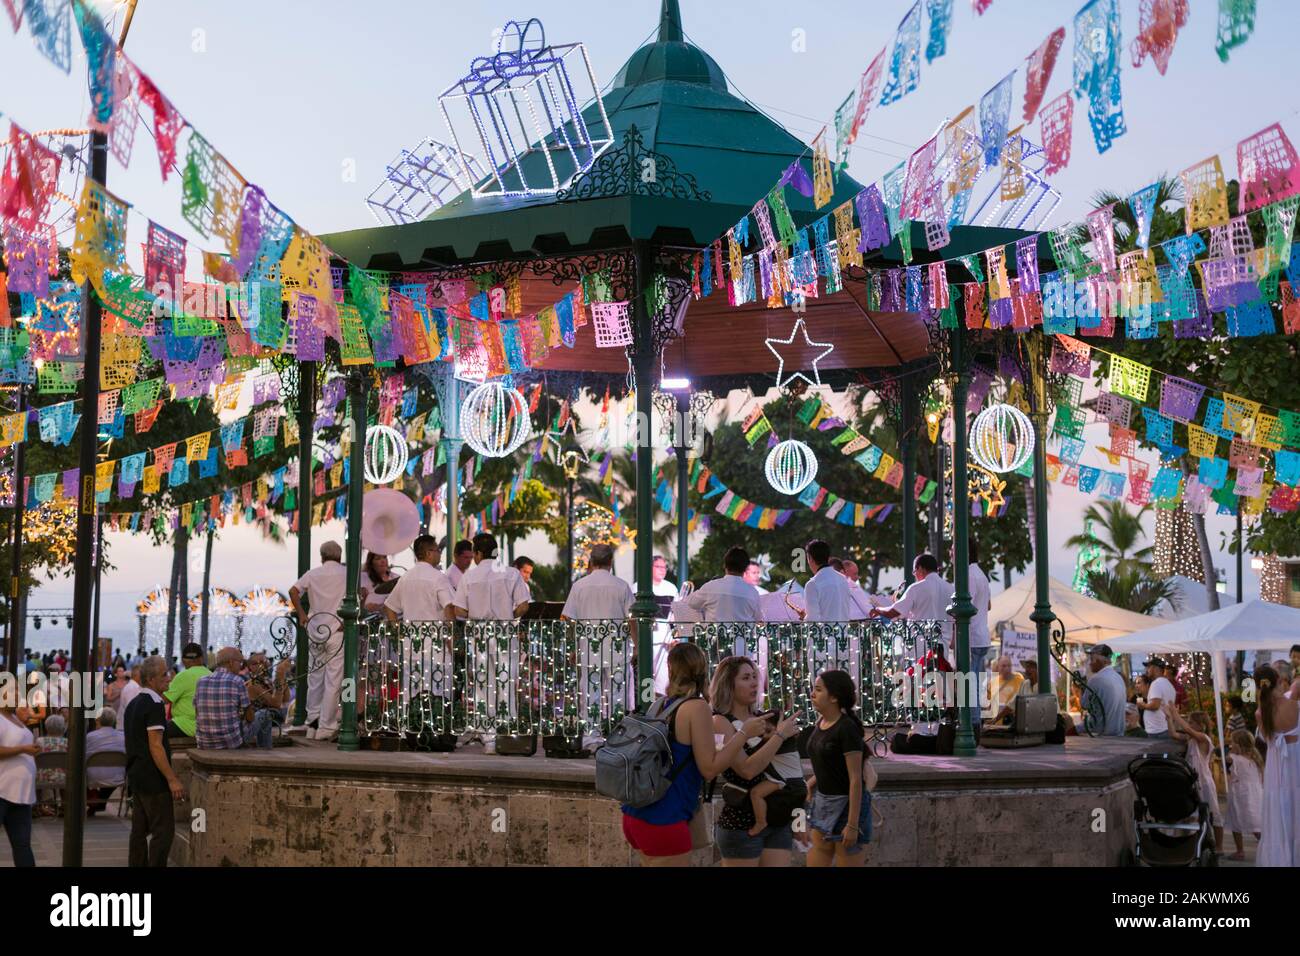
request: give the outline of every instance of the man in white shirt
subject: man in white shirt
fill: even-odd
[[[1169,736],[1168,718],[1161,706],[1166,701],[1171,705],[1175,704],[1176,694],[1174,686],[1164,675],[1164,670],[1168,665],[1162,658],[1153,657],[1143,662],[1150,682],[1147,698],[1138,697],[1136,702],[1142,716],[1144,728],[1148,737],[1164,737]]]
[[[750,563],[748,553],[742,547],[731,547],[724,556],[724,576],[707,582],[687,598],[688,606],[700,612],[706,622],[732,622],[757,623],[762,621],[758,595],[752,586],[745,582],[743,576]]]
[[[476,621],[510,621],[522,615],[527,609],[531,599],[528,588],[518,570],[512,567],[500,568],[496,567],[497,541],[491,534],[480,533],[473,539],[473,566],[463,573],[451,603],[451,610],[454,617]]]
[[[952,597],[953,587],[938,574],[938,562],[934,555],[923,553],[914,559],[913,570],[915,580],[898,600],[888,607],[877,607],[872,609],[870,617],[900,618],[911,621],[936,621],[945,622],[943,632],[945,644],[951,644],[951,620],[947,616],[947,607]],[[951,648],[949,647],[945,656],[951,659]]]
[[[511,622],[527,610],[531,600],[529,590],[518,570],[512,567],[497,567],[496,560],[498,548],[496,540],[491,534],[481,533],[475,536],[472,544],[474,564],[464,572],[451,603],[450,611],[453,617],[477,621]],[[467,700],[468,705],[484,704],[488,718],[494,718],[499,708],[497,683],[493,679],[484,686],[471,688],[468,697],[484,696],[487,700]],[[474,667],[475,673],[488,671],[488,652],[474,638],[472,626],[466,630],[467,646],[476,647]],[[509,643],[502,641],[497,644],[497,652],[508,659],[511,689],[518,686],[519,668],[519,654],[509,654]],[[517,698],[512,690],[505,693],[507,708],[511,717],[517,716]],[[495,738],[489,738],[487,752],[494,752]]]
[[[667,682],[667,656],[672,644],[671,610],[668,619],[657,619],[654,628],[654,675],[656,692],[661,694],[666,692]],[[678,587],[666,579],[668,567],[666,559],[661,555],[655,555],[652,560],[652,592],[658,598],[668,597],[674,602],[679,599]]]
[[[336,739],[341,715],[341,691],[344,659],[342,629],[338,611],[346,592],[347,572],[342,563],[342,548],[338,542],[328,541],[320,546],[321,564],[305,573],[289,590],[290,600],[300,625],[306,629],[311,660],[308,681],[307,707],[308,737],[325,740]],[[301,601],[305,595],[308,602],[306,608]],[[310,726],[314,723],[316,727],[314,734]]]
[[[396,622],[400,618],[405,621],[445,621],[449,619],[448,609],[452,603],[454,592],[448,577],[437,565],[440,555],[435,538],[428,535],[420,535],[411,546],[416,559],[416,565],[399,579],[384,603],[384,613],[390,622]]]
[[[446,573],[453,589],[458,589],[463,575],[475,561],[474,554],[474,547],[471,541],[461,540],[455,544],[454,551]]]
[[[830,546],[825,540],[815,539],[807,544],[806,553],[813,576],[805,585],[805,622],[848,622],[853,608],[848,583],[844,575],[831,566]]]
[[[445,622],[452,616],[448,613],[454,593],[447,576],[437,565],[441,555],[436,540],[430,535],[420,535],[413,543],[412,548],[417,562],[413,568],[400,578],[384,603],[384,614],[390,622],[397,622],[399,617],[406,622]],[[402,671],[408,682],[415,678],[415,686],[407,685],[408,700],[416,698],[424,691],[424,682],[440,669],[434,665],[441,663],[441,671],[448,679],[452,669],[450,640],[444,646],[432,641],[424,642],[420,655],[429,654],[433,658],[426,664],[413,655],[411,637],[403,636],[398,645],[403,663]],[[436,696],[451,697],[449,680],[442,686],[429,686],[428,691]]]
[[[626,621],[635,597],[631,587],[612,573],[614,550],[608,543],[592,547],[589,557],[589,572],[572,585],[561,615],[563,621]],[[630,660],[614,660],[610,643],[592,650],[589,639],[581,637],[579,643],[580,670],[578,684],[580,713],[594,721],[599,717],[597,701],[593,701],[593,673],[600,673],[601,692],[610,693],[610,677],[620,668],[627,669]],[[631,689],[625,676],[625,688]],[[634,693],[630,698],[634,703]]]
[[[632,590],[626,582],[614,576],[612,572],[614,549],[606,543],[592,547],[589,558],[589,572],[573,584],[561,614],[563,620],[583,621],[588,620],[607,620],[622,621],[627,619],[634,597]]]
[[[859,567],[853,559],[846,559],[842,562],[841,570],[849,586],[850,599],[852,603],[851,612],[851,620],[862,620],[868,618],[873,604],[871,598],[859,581]]]
[[[969,632],[970,672],[977,675],[979,691],[978,699],[981,704],[970,706],[972,727],[978,724],[983,703],[985,699],[985,667],[991,644],[988,615],[991,607],[991,592],[989,580],[978,564],[979,556],[978,542],[972,538],[968,542],[969,571],[968,576],[970,598],[976,613],[969,621]],[[956,554],[954,544],[950,550],[950,559],[955,566]]]
[[[767,589],[763,588],[760,583],[762,579],[762,570],[760,565],[756,561],[751,561],[748,566],[744,575],[745,582],[753,586],[756,592],[761,596],[771,592]]]
[[[124,716],[129,704],[141,690],[140,677],[141,663],[134,663],[131,668],[131,677],[122,689],[118,699],[116,710]]]

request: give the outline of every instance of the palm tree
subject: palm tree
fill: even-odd
[[[1087,506],[1083,515],[1085,521],[1091,520],[1099,530],[1098,534],[1087,532],[1073,536],[1066,541],[1067,546],[1079,548],[1097,546],[1118,575],[1133,573],[1145,574],[1151,567],[1154,550],[1152,546],[1138,547],[1145,536],[1141,518],[1152,509],[1150,505],[1145,505],[1135,513],[1129,511],[1122,501],[1105,501]]]
[[[1180,588],[1171,581],[1152,577],[1144,570],[1135,568],[1116,572],[1108,570],[1089,572],[1088,577],[1088,586],[1097,599],[1116,607],[1143,614],[1152,614],[1166,601],[1175,612],[1181,607],[1182,597]]]

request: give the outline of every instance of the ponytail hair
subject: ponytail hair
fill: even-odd
[[[862,730],[863,724],[855,712],[857,700],[857,694],[854,682],[848,673],[841,670],[830,670],[822,673],[820,677],[829,696],[836,701],[842,712],[846,715]]]
[[[1253,672],[1253,679],[1256,685],[1258,693],[1257,717],[1266,737],[1271,738],[1274,733],[1273,696],[1277,689],[1279,677],[1278,673],[1271,665],[1261,665]]]

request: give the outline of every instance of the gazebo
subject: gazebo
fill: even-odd
[[[692,298],[691,261],[749,212],[793,164],[810,154],[806,144],[732,91],[722,67],[684,35],[678,0],[663,0],[658,36],[633,53],[601,98],[582,113],[590,126],[607,116],[613,142],[588,169],[556,192],[478,196],[469,188],[422,221],[324,236],[330,250],[365,269],[428,274],[431,281],[470,278],[488,271],[519,281],[524,313],[544,308],[578,285],[581,275],[607,269],[612,299],[629,303],[634,342],[627,348],[597,348],[591,327],[579,329],[572,349],[554,348],[536,367],[548,373],[585,373],[595,379],[633,374],[638,419],[649,422],[662,364],[697,388],[721,389],[762,382],[768,388],[773,361],[764,339],[785,336],[794,317],[761,301],[731,307],[726,295]],[[823,384],[898,380],[905,570],[909,580],[916,547],[915,477],[919,395],[938,372],[953,383],[953,421],[965,422],[970,353],[964,329],[940,329],[917,313],[872,311],[862,270],[848,269],[840,291],[807,299],[799,313],[811,342],[834,342],[836,350],[817,364]],[[1038,438],[1035,456],[1037,599],[1034,618],[1044,659],[1052,617],[1047,595],[1044,442],[1047,410],[1040,380],[1033,418]],[[459,384],[445,375],[437,396],[444,410],[449,545],[456,539]],[[957,666],[966,669],[968,621],[974,614],[966,575],[969,508],[955,507]],[[656,609],[651,588],[652,548],[638,546],[635,559],[639,673],[650,673],[652,624]],[[941,257],[947,259],[1019,240],[1026,232],[955,225]],[[860,193],[862,186],[844,173],[837,178],[832,199],[819,210],[810,199],[790,190],[789,208],[797,225],[804,226]],[[653,456],[636,457],[637,544],[652,540]],[[347,566],[358,565],[362,441],[352,447]],[[954,437],[953,488],[967,487],[966,428],[958,426]],[[786,368],[810,368],[821,350],[801,346],[797,338],[781,351]],[[904,259],[896,238],[867,257],[874,266],[900,264]],[[916,264],[939,258],[926,250],[923,224],[912,223]],[[525,175],[542,172],[543,156],[537,150],[519,160]],[[685,518],[687,469],[679,468],[678,507]],[[364,434],[364,403],[354,402],[353,424]],[[973,737],[964,726],[958,752],[974,753]],[[355,633],[355,603],[340,613]],[[652,312],[647,292],[657,283],[662,291]],[[300,562],[311,553],[300,541]]]

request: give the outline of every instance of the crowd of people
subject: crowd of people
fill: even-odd
[[[673,761],[670,787],[663,797],[644,807],[623,806],[623,834],[645,866],[689,866],[692,850],[707,844],[701,805],[707,788],[720,778],[723,798],[712,836],[724,866],[789,866],[795,839],[795,811],[805,810],[808,866],[861,866],[872,834],[871,790],[863,725],[855,712],[857,693],[852,677],[841,671],[826,671],[817,678],[810,698],[815,715],[761,713],[759,669],[753,660],[738,655],[721,660],[710,676],[706,657],[698,645],[682,641],[668,653],[668,692],[649,712],[667,722]],[[800,756],[810,759],[813,775],[804,778]]]

